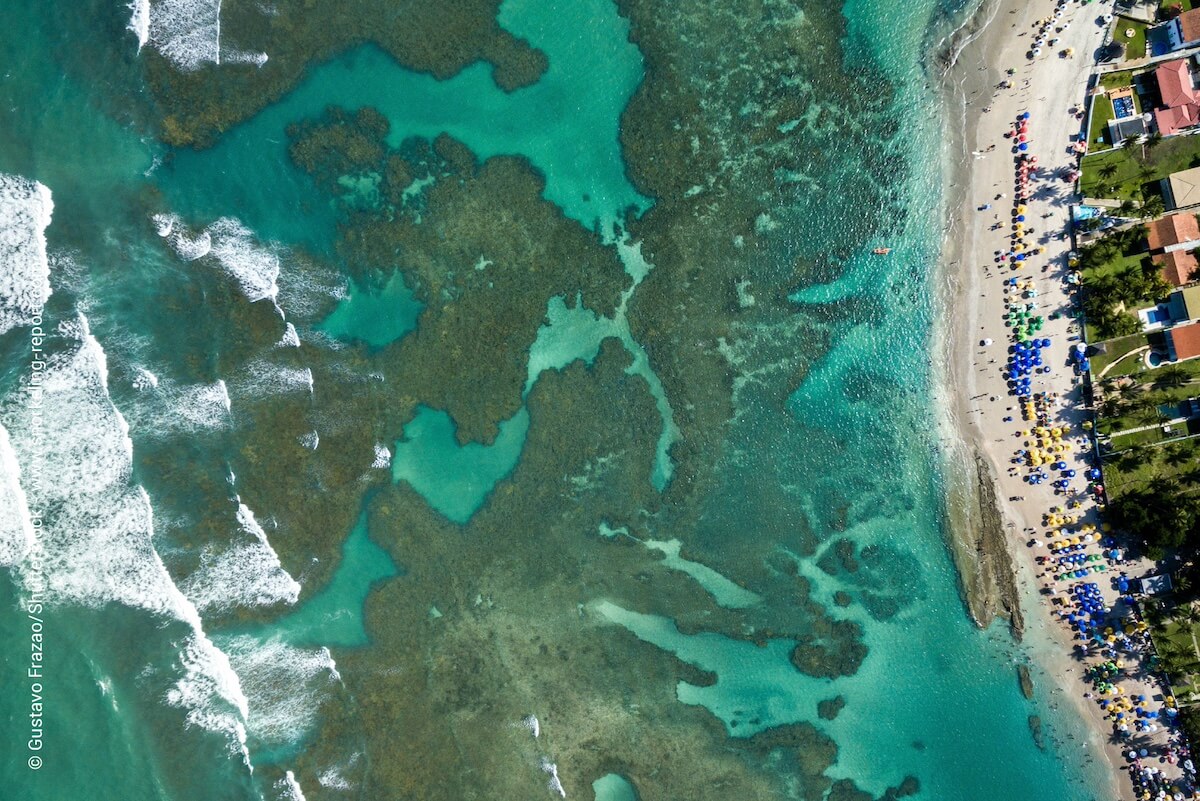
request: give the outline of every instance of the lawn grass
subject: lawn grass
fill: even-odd
[[[1134,70],[1124,70],[1108,73],[1104,73],[1099,76],[1099,83],[1107,90],[1133,85]]]
[[[1147,43],[1147,25],[1141,22],[1120,18],[1114,22],[1114,40],[1125,42],[1126,46],[1125,60],[1140,59],[1146,57]],[[1132,37],[1126,37],[1124,32],[1131,28],[1134,32]]]
[[[1191,655],[1175,661],[1174,666],[1179,669],[1170,675],[1172,693],[1180,704],[1200,700],[1200,655],[1196,651],[1196,645],[1200,638],[1200,632],[1196,624],[1172,618],[1165,620],[1161,626],[1152,627],[1150,632],[1157,652],[1162,653],[1172,650],[1168,645],[1174,644],[1177,650]]]
[[[1137,445],[1155,445],[1170,437],[1162,432],[1161,428],[1157,427],[1128,434],[1124,434],[1112,437],[1111,441],[1112,451],[1119,452],[1131,448]]]
[[[1143,250],[1138,252],[1124,254],[1097,267],[1083,271],[1083,278],[1085,282],[1109,275],[1117,274],[1131,267],[1139,267],[1146,261],[1150,259],[1149,253]]]
[[[1106,341],[1104,353],[1097,353],[1090,357],[1092,375],[1098,379],[1105,367],[1137,348],[1149,344],[1144,332]],[[1138,358],[1133,361],[1140,361]]]
[[[1108,130],[1108,123],[1114,116],[1114,110],[1110,98],[1106,95],[1100,95],[1093,99],[1092,111],[1088,142],[1089,146],[1098,149],[1107,149],[1113,145],[1106,140]]]
[[[1200,163],[1200,136],[1173,136],[1164,139],[1154,148],[1148,151],[1145,161],[1142,160],[1142,147],[1116,148],[1085,156],[1082,163],[1081,190],[1086,197],[1105,197],[1131,201],[1144,184],[1155,182],[1171,174]],[[1113,164],[1117,171],[1111,179],[1101,179],[1100,170],[1106,164]],[[1115,189],[1101,192],[1102,184],[1115,183]],[[1140,170],[1143,165],[1148,168],[1144,177]]]
[[[1166,478],[1186,473],[1194,468],[1200,457],[1200,440],[1194,438],[1178,440],[1188,449],[1188,458],[1177,464],[1169,464],[1165,458],[1167,448],[1150,446],[1146,457],[1135,464],[1110,450],[1106,451],[1104,458],[1104,476],[1106,490],[1110,498],[1115,498],[1127,491],[1143,487]],[[1128,443],[1123,447],[1132,447]]]

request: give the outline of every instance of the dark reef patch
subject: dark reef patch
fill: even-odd
[[[151,48],[143,51],[147,83],[159,108],[162,140],[174,146],[209,146],[225,131],[275,101],[297,84],[308,66],[365,43],[375,43],[405,67],[445,80],[478,60],[492,63],[495,84],[507,92],[535,83],[549,66],[545,54],[503,30],[495,19],[501,0],[449,0],[433,4],[407,0],[356,0],[350,3],[326,4],[297,0],[277,0],[268,8],[251,0],[225,0],[220,6],[222,51],[265,52],[270,56],[264,64],[208,64],[190,72],[182,72]]]
[[[282,532],[271,542],[309,594],[326,584],[367,491],[369,532],[408,572],[373,589],[363,614],[372,645],[334,653],[350,699],[329,708],[296,769],[311,801],[339,797],[314,780],[353,741],[364,756],[350,775],[362,797],[437,800],[523,798],[547,781],[538,761],[552,758],[569,797],[589,798],[591,781],[609,771],[628,777],[646,799],[771,798],[796,790],[807,801],[869,798],[850,781],[827,778],[838,746],[810,723],[796,723],[732,739],[710,711],[677,701],[678,682],[710,687],[717,679],[601,618],[590,605],[600,600],[673,620],[680,630],[754,642],[792,638],[791,663],[804,674],[830,679],[855,674],[868,652],[859,623],[834,618],[797,568],[798,561],[825,552],[820,568],[862,593],[862,603],[878,619],[895,615],[910,587],[884,568],[894,553],[864,549],[846,532],[863,520],[904,510],[906,498],[888,498],[867,510],[844,495],[819,510],[806,509],[791,486],[820,486],[828,464],[863,435],[796,420],[789,400],[847,323],[870,321],[880,308],[863,298],[805,306],[789,298],[793,290],[837,275],[854,245],[904,220],[869,176],[895,171],[887,156],[867,146],[853,168],[833,169],[829,151],[884,120],[891,88],[868,68],[845,74],[840,9],[807,4],[803,36],[794,29],[794,11],[754,2],[686,0],[667,14],[651,0],[617,0],[648,66],[645,79],[622,115],[621,139],[629,180],[656,203],[642,218],[626,215],[622,229],[654,268],[627,301],[628,328],[660,380],[681,436],[671,449],[675,475],[662,495],[649,482],[662,420],[649,387],[618,340],[605,340],[595,361],[544,372],[526,395],[530,351],[552,298],[612,317],[632,284],[605,232],[588,231],[543,197],[546,179],[520,157],[479,158],[450,136],[387,145],[388,121],[375,109],[334,109],[288,127],[289,156],[340,210],[335,265],[316,265],[326,275],[374,287],[399,270],[423,308],[415,330],[385,347],[339,346],[306,334],[332,303],[296,315],[303,345],[270,363],[311,368],[315,392],[234,397],[237,490]],[[169,144],[203,146],[295,85],[306,67],[364,42],[377,42],[404,65],[444,79],[476,60],[490,61],[496,83],[508,92],[536,81],[547,68],[545,55],[496,25],[497,0],[468,0],[438,5],[357,3],[323,10],[284,0],[270,17],[240,0],[223,9],[233,45],[270,52],[265,66],[223,65],[181,75],[153,52],[146,55],[146,77],[162,111],[161,132]],[[465,525],[448,522],[408,486],[369,469],[375,444],[395,441],[420,404],[449,413],[460,443],[494,441],[498,424],[526,406],[531,422],[520,462]],[[685,554],[764,599],[745,609],[721,608],[700,585],[627,537],[602,538],[597,529],[619,523],[635,536],[680,540]],[[797,237],[824,195],[845,193],[880,210],[876,216],[845,210]],[[278,340],[280,323],[230,301],[219,318],[255,331],[255,344]],[[230,363],[195,366],[213,377],[246,365],[252,352],[230,349]],[[207,492],[219,493],[223,465],[199,458]],[[817,714],[831,721],[844,700],[822,700]],[[763,429],[752,433],[738,413],[752,407]],[[540,718],[540,739],[518,724],[529,713]],[[315,452],[297,443],[311,429],[322,435]],[[891,448],[890,434],[872,433],[871,447]],[[833,603],[847,607],[852,597],[839,589]],[[166,468],[166,452],[146,464]]]

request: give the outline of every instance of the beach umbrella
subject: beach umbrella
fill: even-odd
[[[1027,150],[1028,149],[1028,145],[1026,143],[1022,143],[1018,145],[1018,149],[1023,152]]]

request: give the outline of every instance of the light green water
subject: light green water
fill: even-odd
[[[375,348],[382,347],[400,339],[415,328],[423,306],[415,298],[404,280],[401,272],[397,271],[378,289],[363,287],[352,281],[347,295],[320,325],[320,329],[339,339],[350,342],[361,341]]]
[[[592,787],[595,794],[595,801],[638,801],[638,796],[632,785],[623,777],[617,774],[607,774],[593,782]]]
[[[341,560],[330,582],[317,594],[303,602],[301,606],[269,626],[268,631],[255,633],[265,639],[278,636],[295,646],[357,647],[369,644],[370,640],[364,626],[362,612],[368,594],[377,583],[401,574],[387,553],[370,538],[365,512],[358,520],[343,544]]]
[[[405,438],[395,443],[392,470],[394,480],[407,482],[438,511],[453,522],[464,523],[477,511],[498,481],[511,472],[519,459],[529,425],[529,415],[524,407],[511,419],[499,423],[499,434],[491,445],[472,442],[458,446],[453,422],[445,412],[422,406],[404,430]]]
[[[433,138],[445,131],[466,144],[482,160],[498,155],[525,155],[546,178],[545,196],[575,220],[607,230],[625,208],[644,210],[651,204],[628,183],[618,141],[619,116],[642,79],[642,55],[628,40],[628,25],[609,0],[577,0],[547,4],[528,0],[510,0],[501,6],[500,23],[514,34],[537,43],[549,58],[549,70],[535,85],[509,94],[497,89],[489,65],[480,63],[443,82],[402,68],[380,49],[367,45],[312,69],[307,79],[285,99],[229,133],[211,151],[179,153],[170,169],[169,203],[176,211],[201,218],[215,217],[232,207],[254,230],[271,238],[328,249],[332,240],[332,205],[287,162],[285,127],[296,120],[318,116],[331,102],[352,109],[370,105],[383,112],[390,122],[389,142],[395,147],[409,137]],[[299,207],[306,215],[289,213]]]

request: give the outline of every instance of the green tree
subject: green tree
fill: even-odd
[[[1162,215],[1165,210],[1165,205],[1161,196],[1156,195],[1149,198],[1143,203],[1139,214],[1146,219],[1156,218]]]
[[[1183,442],[1176,442],[1164,448],[1164,459],[1165,463],[1173,467],[1177,468],[1190,462],[1194,456],[1190,446]]]
[[[1152,151],[1161,144],[1163,140],[1163,134],[1159,131],[1155,131],[1146,138],[1144,144],[1146,151]]]
[[[1156,371],[1152,386],[1157,389],[1162,389],[1179,388],[1184,386],[1190,381],[1190,376],[1187,370],[1178,365],[1169,365]]]
[[[1116,165],[1112,162],[1107,162],[1100,166],[1097,173],[1100,178],[1104,181],[1108,181],[1115,177],[1118,171]]]
[[[1146,486],[1128,490],[1120,494],[1109,504],[1108,514],[1114,525],[1127,531],[1137,539],[1143,540],[1151,547],[1157,550],[1179,548],[1192,540],[1193,548],[1196,522],[1196,504],[1193,498],[1181,493],[1179,484],[1171,479],[1165,479]]]

